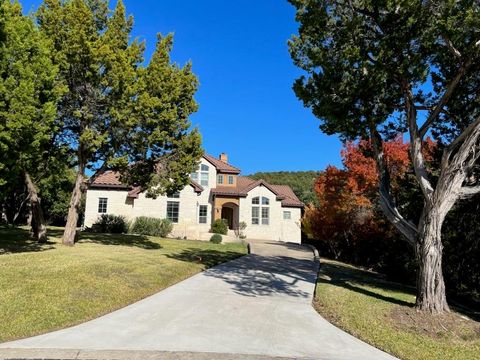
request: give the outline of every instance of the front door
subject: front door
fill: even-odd
[[[221,214],[222,219],[228,220],[227,221],[229,229],[233,230],[233,217],[234,211],[232,208],[224,207],[222,209],[222,216]]]

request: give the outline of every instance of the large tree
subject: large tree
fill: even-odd
[[[442,246],[441,229],[446,215],[459,200],[480,192],[475,166],[480,155],[480,127],[478,86],[480,71],[480,10],[478,1],[352,0],[339,1],[325,0],[289,0],[297,9],[297,20],[300,24],[299,35],[290,40],[290,48],[295,64],[307,72],[294,85],[295,92],[321,121],[321,129],[328,134],[339,134],[345,138],[370,138],[374,146],[374,153],[380,177],[380,201],[385,214],[414,249],[418,265],[417,286],[417,308],[435,313],[448,311],[442,267]],[[390,176],[384,155],[382,143],[399,132],[407,132],[410,138],[410,155],[417,180],[422,192],[425,207],[417,224],[402,216],[402,204],[397,204],[391,195]],[[429,133],[433,135],[444,152],[441,164],[430,173],[422,152],[425,136]]]
[[[144,44],[129,39],[134,19],[127,17],[123,2],[119,0],[113,13],[109,9],[109,0],[45,0],[38,13],[40,28],[53,41],[55,49],[54,57],[59,65],[61,77],[68,87],[68,91],[59,105],[59,117],[63,124],[62,133],[64,141],[69,144],[76,158],[77,178],[71,199],[63,243],[67,245],[74,245],[79,210],[86,169],[98,173],[110,168],[122,170],[124,183],[145,187],[153,196],[188,182],[188,175],[195,167],[201,153],[199,133],[195,130],[190,132],[188,118],[197,109],[193,97],[197,87],[197,79],[192,73],[189,65],[182,69],[170,63],[168,55],[171,45],[171,39],[161,41],[148,69],[142,68]]]
[[[23,15],[21,7],[17,2],[4,1],[0,5],[2,16],[2,43],[0,47],[0,151],[2,155],[0,159],[0,185],[5,189],[18,189],[17,181],[22,178],[25,185],[29,207],[31,212],[31,223],[34,236],[39,242],[47,241],[46,227],[36,183],[55,162],[55,157],[58,153],[56,138],[58,127],[56,121],[56,106],[63,89],[57,81],[57,69],[51,61],[51,46],[47,39],[39,32],[32,19]]]

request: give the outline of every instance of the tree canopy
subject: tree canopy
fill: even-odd
[[[59,162],[66,160],[57,141],[59,125],[57,121],[57,104],[65,89],[57,80],[58,68],[53,64],[51,56],[51,44],[35,25],[32,19],[23,15],[20,3],[5,1],[0,6],[3,17],[3,41],[0,48],[0,151],[2,155],[0,162],[0,185],[13,184],[24,177],[36,226],[33,231],[40,241],[46,241],[45,228],[36,186],[35,180],[47,175],[48,171],[54,171]]]
[[[130,37],[134,18],[127,16],[123,2],[119,0],[114,11],[109,11],[109,0],[45,0],[37,13],[41,31],[53,42],[55,63],[59,68],[60,77],[68,89],[58,108],[61,139],[71,148],[78,170],[76,183],[72,196],[63,243],[73,245],[85,172],[88,168],[97,174],[109,169],[120,170],[124,183],[142,187],[152,196],[182,188],[188,181],[188,174],[194,170],[202,153],[200,135],[196,129],[190,129],[189,116],[198,109],[194,96],[199,84],[189,64],[182,68],[171,62],[169,54],[172,48],[172,36],[159,36],[157,48],[147,67],[143,66],[144,44]]]
[[[321,121],[320,129],[329,134],[338,134],[345,139],[368,138],[372,140],[374,158],[379,170],[380,203],[385,214],[414,249],[419,267],[417,305],[421,309],[437,312],[448,311],[442,272],[442,253],[441,228],[446,216],[457,201],[478,193],[476,165],[480,156],[480,120],[478,112],[479,97],[477,89],[480,66],[480,40],[478,36],[480,25],[480,4],[475,0],[437,2],[406,0],[398,2],[375,0],[354,0],[342,1],[320,0],[289,0],[297,9],[297,20],[300,24],[299,34],[290,41],[291,54],[295,64],[307,72],[294,85],[295,93]],[[389,171],[383,150],[383,142],[405,132],[409,133],[410,157],[424,201],[424,208],[418,223],[414,224],[402,214],[401,207],[392,196]],[[431,134],[443,152],[443,159],[436,169],[429,169],[423,153],[426,134]]]

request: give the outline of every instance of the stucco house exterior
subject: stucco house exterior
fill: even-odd
[[[243,233],[250,239],[272,240],[301,243],[301,215],[304,205],[297,197],[289,186],[273,185],[261,180],[255,180],[240,175],[241,171],[228,163],[227,154],[221,154],[219,158],[208,155],[203,156],[196,172],[191,174],[191,184],[172,196],[161,196],[155,199],[147,198],[140,188],[126,186],[119,181],[119,174],[112,171],[106,172],[92,180],[89,184],[86,196],[85,227],[91,227],[102,214],[121,215],[132,221],[137,217],[144,216],[170,219],[174,225],[171,237],[205,240],[210,239],[210,230],[212,222],[221,218],[227,220],[230,229],[229,234],[233,236],[240,223],[245,222],[247,226]]]

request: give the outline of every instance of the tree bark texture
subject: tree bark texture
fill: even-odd
[[[78,171],[74,189],[72,195],[70,202],[66,225],[62,241],[64,245],[70,246],[74,246],[75,242],[76,233],[79,216],[79,208],[81,201],[83,181],[84,181],[84,175],[83,166]]]
[[[416,307],[421,310],[436,314],[450,311],[447,301],[442,265],[443,247],[441,237],[441,230],[444,218],[435,208],[431,209],[425,207],[419,226],[419,232],[415,250],[418,264],[417,283],[417,290]]]
[[[25,172],[24,176],[30,205],[30,210],[32,215],[32,219],[31,223],[33,236],[39,243],[46,243],[48,239],[47,236],[47,229],[41,206],[40,198],[38,194],[38,191],[29,174]]]

